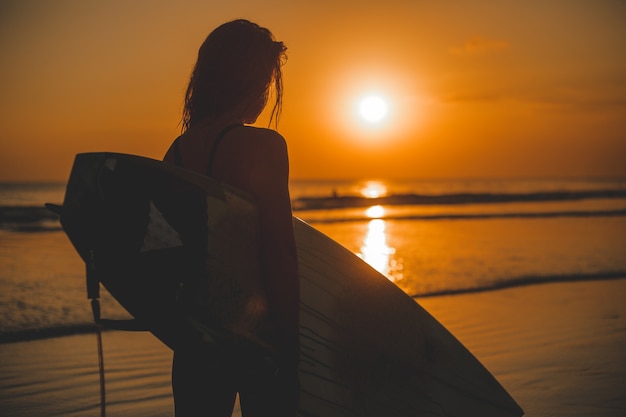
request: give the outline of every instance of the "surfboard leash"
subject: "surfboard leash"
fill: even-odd
[[[100,413],[101,417],[106,417],[106,400],[105,377],[104,356],[103,352],[102,335],[101,310],[99,300],[99,282],[95,265],[95,255],[93,250],[89,250],[89,262],[86,262],[86,277],[87,295],[91,302],[91,306],[95,324],[97,341],[99,372],[100,388]]]
[[[91,306],[94,319],[97,339],[98,358],[99,368],[100,392],[100,411],[101,417],[106,417],[106,402],[105,375],[104,360],[102,338],[102,327],[101,312],[99,300],[99,289],[100,283],[97,275],[97,271],[95,265],[95,251],[92,249],[88,251],[89,259],[85,262],[86,268],[86,280],[87,296],[91,301]],[[57,204],[45,203],[45,207],[56,214],[61,218],[61,223],[65,231],[65,226],[62,221],[64,212],[63,207]]]

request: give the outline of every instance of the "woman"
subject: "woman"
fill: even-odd
[[[186,93],[183,117],[183,133],[168,150],[164,160],[207,175],[248,193],[256,204],[259,213],[261,273],[258,278],[265,294],[268,308],[267,323],[272,330],[259,335],[275,352],[275,367],[250,367],[248,372],[238,373],[227,366],[215,366],[201,346],[184,346],[175,350],[173,368],[173,385],[176,415],[182,417],[191,415],[231,416],[237,391],[239,393],[243,416],[295,416],[298,394],[297,374],[299,290],[297,264],[288,182],[289,165],[285,140],[274,130],[243,125],[254,123],[266,105],[273,86],[275,95],[270,121],[279,119],[283,87],[281,66],[286,56],[284,43],[275,41],[270,31],[246,20],[235,20],[219,27],[210,34],[201,47]]]

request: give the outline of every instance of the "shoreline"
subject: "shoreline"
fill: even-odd
[[[426,299],[461,295],[498,293],[500,291],[531,286],[540,286],[558,283],[597,282],[619,280],[626,280],[626,274],[622,271],[617,272],[606,272],[595,274],[580,274],[556,275],[548,278],[544,276],[536,277],[520,277],[507,282],[498,282],[489,286],[474,288],[463,288],[450,290],[436,291],[407,295],[421,304]],[[57,326],[39,329],[16,330],[0,333],[0,346],[4,344],[43,340],[76,335],[96,335],[97,326],[93,323],[80,323],[63,326]],[[101,330],[103,334],[120,330],[105,327]]]
[[[626,354],[622,352],[626,341],[626,280],[555,283],[506,289],[491,292],[418,298],[418,302],[456,336],[494,375],[525,411],[525,416],[622,416],[626,410]],[[99,413],[98,359],[95,334],[83,334],[0,344],[0,408],[9,416],[93,416]],[[107,391],[107,414],[112,416],[173,415],[173,402],[170,383],[171,351],[148,332],[106,331],[103,336]]]

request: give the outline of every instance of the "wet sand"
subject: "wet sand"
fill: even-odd
[[[624,416],[626,410],[626,280],[548,284],[474,294],[423,298],[418,301],[466,345],[497,378],[531,417],[566,416]],[[100,413],[97,347],[95,335],[90,334],[0,345],[0,415],[17,417],[62,416],[96,416]],[[103,335],[105,353],[107,416],[173,416],[173,405],[170,383],[171,351],[148,333],[130,333],[113,331]]]

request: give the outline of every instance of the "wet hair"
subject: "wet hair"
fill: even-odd
[[[240,19],[223,24],[211,32],[199,49],[197,61],[194,68],[186,91],[181,128],[185,131],[207,116],[225,114],[238,111],[247,116],[256,111],[260,112],[268,101],[270,88],[274,84],[275,100],[270,118],[270,125],[273,119],[277,125],[282,108],[282,96],[283,92],[281,67],[286,59],[286,47],[282,42],[276,41],[269,30],[247,20]]]

